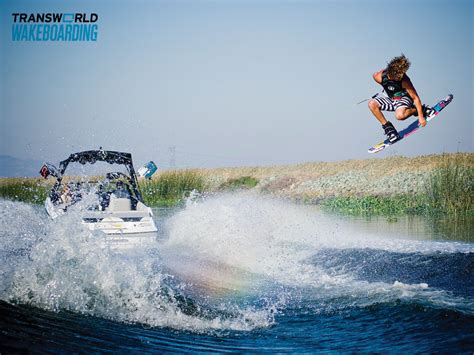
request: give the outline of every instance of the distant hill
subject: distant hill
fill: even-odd
[[[0,155],[0,177],[39,177],[39,171],[41,167],[43,162],[35,160],[25,159],[21,159],[10,156],[4,155]]]

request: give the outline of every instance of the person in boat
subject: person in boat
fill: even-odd
[[[70,205],[72,201],[72,193],[70,183],[66,184],[65,184],[60,196],[60,203],[66,205]]]
[[[403,54],[390,60],[386,68],[379,71],[373,74],[373,79],[383,87],[386,95],[377,95],[368,102],[368,107],[376,118],[381,124],[384,131],[391,143],[396,142],[400,137],[397,131],[391,122],[386,119],[382,111],[394,111],[396,119],[400,120],[404,120],[413,115],[418,117],[420,126],[424,127],[426,123],[425,117],[430,114],[432,108],[426,105],[422,105],[421,100],[417,92],[410,79],[406,73],[409,68],[411,63],[406,56]]]
[[[126,198],[130,199],[130,197],[131,195],[123,181],[120,181],[120,180],[116,182],[116,188],[113,192],[114,196],[118,198]]]
[[[64,185],[63,189],[59,198],[60,203],[65,205],[66,206],[72,205],[73,204],[77,202],[82,199],[82,194],[80,190],[81,186],[80,183],[70,182],[68,182],[68,183]]]

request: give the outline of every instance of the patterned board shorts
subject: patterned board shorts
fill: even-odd
[[[379,94],[374,99],[379,103],[381,111],[394,111],[398,109],[399,108],[404,107],[409,108],[414,107],[413,100],[408,96],[404,96],[399,99],[392,99],[387,96]]]

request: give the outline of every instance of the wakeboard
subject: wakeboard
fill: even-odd
[[[400,139],[393,143],[391,143],[388,139],[373,146],[369,148],[368,153],[375,153],[379,152],[389,146],[399,142],[410,135],[416,132],[420,127],[418,120],[416,120],[404,129],[399,132]],[[434,110],[425,118],[427,123],[437,116],[453,99],[453,95],[451,94],[445,98],[441,100],[431,108]]]

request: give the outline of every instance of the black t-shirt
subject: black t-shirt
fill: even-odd
[[[387,75],[387,71],[385,69],[382,73],[382,81],[381,85],[382,85],[385,91],[390,98],[407,96],[407,94],[406,90],[402,87],[402,81],[403,79],[399,81],[389,79]]]

